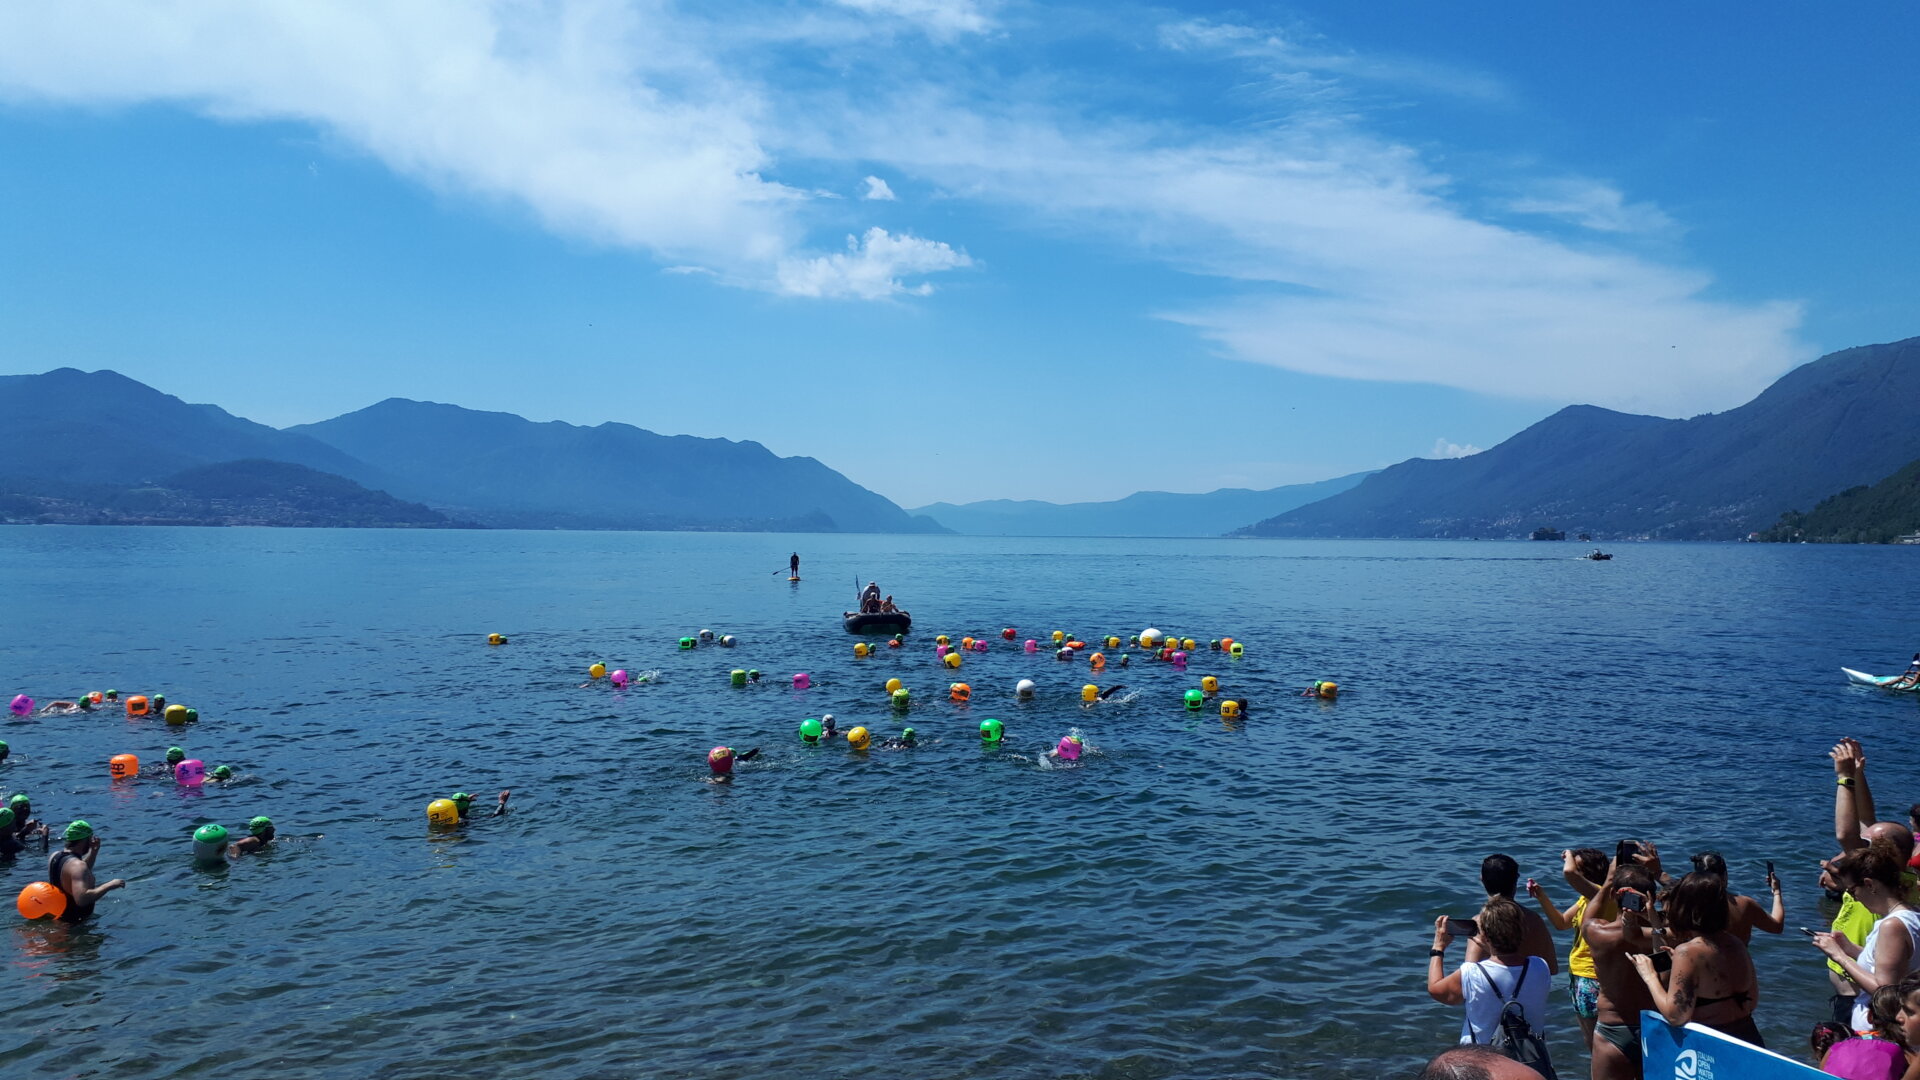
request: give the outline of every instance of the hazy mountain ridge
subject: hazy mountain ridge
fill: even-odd
[[[934,503],[908,512],[925,515],[962,534],[1024,536],[1217,536],[1251,522],[1349,489],[1370,474],[1363,472],[1317,482],[1265,489],[1225,488],[1205,493],[1138,492],[1117,500],[1060,504],[1036,500],[988,500],[964,504]]]
[[[473,527],[419,504],[397,500],[387,493],[368,489],[344,477],[285,462],[248,459],[195,467],[153,483],[130,486],[43,480],[0,480],[0,520],[12,523],[316,527],[439,528]]]
[[[1584,406],[1566,408],[1485,452],[1464,459],[1404,461],[1368,478],[1351,490],[1248,526],[1241,536],[1513,536],[1543,524],[1608,537],[1733,540],[1772,523],[1784,510],[1813,503],[1837,491],[1879,480],[1920,455],[1920,425],[1911,420],[1920,399],[1920,338],[1838,351],[1790,371],[1749,403],[1721,413],[1674,421]]]

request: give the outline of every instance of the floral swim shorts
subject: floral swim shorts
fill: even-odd
[[[1597,1002],[1599,987],[1597,979],[1569,974],[1570,995],[1575,1012],[1579,1017],[1591,1019],[1597,1017]]]

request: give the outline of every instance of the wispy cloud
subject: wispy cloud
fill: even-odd
[[[875,176],[867,176],[864,181],[865,187],[861,197],[868,200],[885,201],[896,201],[895,194],[885,180]]]
[[[1442,437],[1437,437],[1433,447],[1426,457],[1440,459],[1454,459],[1466,457],[1482,452],[1483,448],[1470,444],[1463,445],[1452,442]]]
[[[1287,106],[1254,122],[1103,93],[1126,72],[1074,70],[996,21],[997,6],[968,0],[857,0],[753,6],[720,14],[666,0],[588,0],[530,5],[505,0],[301,3],[290,0],[75,0],[57,5],[0,5],[0,98],[92,107],[164,101],[230,121],[297,120],[433,189],[521,208],[558,233],[645,252],[665,267],[706,269],[717,282],[809,297],[883,299],[930,293],[928,277],[973,266],[960,239],[881,230],[859,216],[892,189],[877,173],[911,178],[956,204],[1005,208],[1052,235],[1118,245],[1222,285],[1214,300],[1188,300],[1156,314],[1189,326],[1230,358],[1345,378],[1435,383],[1488,393],[1679,414],[1734,405],[1802,356],[1797,305],[1715,299],[1707,272],[1619,244],[1639,233],[1679,231],[1660,209],[1600,181],[1565,176],[1531,184],[1440,173],[1423,150],[1380,134],[1368,115],[1379,94],[1436,95],[1498,107],[1513,93],[1493,76],[1407,57],[1364,54],[1303,29],[1177,19],[1159,31],[1149,60],[1101,49],[1102,63],[1184,66],[1193,89],[1226,71],[1278,89]],[[823,199],[815,168],[874,170],[861,199]],[[822,249],[852,231],[845,250]]]

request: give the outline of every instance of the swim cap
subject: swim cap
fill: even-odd
[[[230,779],[233,774],[233,770],[229,766],[221,765],[215,768],[210,775],[217,780],[223,780]]]
[[[818,719],[809,718],[801,722],[798,731],[799,737],[806,743],[817,743],[822,733],[822,725]]]
[[[748,674],[749,679],[757,679],[761,677],[761,673],[756,669],[749,669]]]
[[[870,740],[870,734],[864,726],[856,726],[848,731],[846,738],[850,747],[855,750],[867,750]]]
[[[17,793],[8,799],[7,806],[15,809],[16,814],[22,812],[20,808],[30,806],[30,799],[25,793]]]
[[[217,846],[226,842],[228,838],[228,830],[222,825],[215,823],[211,823],[198,827],[193,834],[193,840],[197,843]]]
[[[12,810],[4,807],[0,807],[0,829],[4,829],[12,826],[14,822],[14,814]]]
[[[4,740],[0,740],[0,760],[5,760],[10,754],[10,748]]]
[[[709,753],[707,760],[711,770],[716,774],[722,775],[731,774],[735,759],[735,753],[730,747],[720,746],[712,749]]]
[[[64,832],[64,838],[69,842],[88,839],[93,836],[93,830],[89,823],[82,820],[76,820],[68,825]]]
[[[94,704],[90,696],[82,695],[77,702],[78,707],[83,711],[92,711]]]
[[[1057,753],[1060,758],[1070,761],[1077,760],[1080,755],[1082,747],[1082,742],[1079,738],[1070,735],[1062,738],[1057,746]]]
[[[459,812],[464,814],[470,805],[473,797],[468,793],[460,792],[453,795],[451,801],[454,802]]]
[[[108,689],[105,693],[105,698],[110,699],[118,699],[118,691],[115,689]]]
[[[1000,741],[1004,734],[1004,725],[1000,720],[990,718],[982,721],[980,728],[981,737],[984,742],[993,743]]]
[[[252,818],[249,822],[249,833],[256,836],[273,830],[271,819],[263,815]]]
[[[165,704],[166,699],[164,694],[155,693],[151,697],[151,704],[157,710]]]
[[[169,748],[166,752],[166,761],[170,764],[176,764],[185,759],[186,755],[184,750],[177,746]]]
[[[908,744],[914,744],[916,737],[916,731],[913,727],[908,727],[903,730],[900,738],[903,743]]]

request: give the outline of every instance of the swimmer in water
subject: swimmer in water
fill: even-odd
[[[835,717],[831,714],[824,714],[821,718],[822,731],[820,736],[823,741],[828,740],[836,736],[837,732]]]
[[[95,905],[107,893],[125,886],[124,879],[114,879],[99,885],[95,884],[94,867],[102,842],[94,835],[92,827],[82,819],[71,823],[64,832],[65,844],[63,850],[52,854],[48,863],[47,880],[66,893],[68,902],[65,912],[59,917],[60,921],[72,923],[82,922],[91,914]]]
[[[457,792],[451,799],[462,823],[468,820],[473,797],[466,792]],[[499,792],[495,809],[488,817],[497,817],[506,815],[509,811],[508,801],[510,796],[510,789]]]
[[[1124,684],[1117,684],[1114,686],[1100,691],[1098,695],[1099,700],[1105,701],[1114,694],[1124,689]]]
[[[15,816],[11,809],[0,806],[0,858],[9,861],[25,850],[26,845],[22,837],[14,830]],[[41,830],[44,845],[45,830],[44,825]]]
[[[275,829],[270,819],[265,816],[256,816],[250,820],[248,828],[250,835],[230,844],[227,849],[229,854],[235,856],[264,851],[274,841]]]
[[[51,828],[32,817],[32,809],[29,797],[23,793],[17,793],[9,798],[6,805],[13,815],[11,827],[16,839],[23,845],[35,835],[41,837],[44,850]]]
[[[914,728],[906,727],[898,737],[888,737],[873,744],[875,749],[890,750],[909,749],[917,746],[917,734]]]
[[[57,716],[74,715],[83,711],[83,707],[80,703],[64,700],[56,700],[48,703],[39,710],[39,716]]]
[[[169,771],[186,758],[186,753],[182,747],[174,746],[168,748],[165,754],[165,760]]]
[[[736,762],[752,760],[760,751],[759,746],[742,753],[736,753],[731,747],[719,746],[710,751],[707,760],[711,774],[706,781],[710,783],[730,783],[733,778],[733,767]]]
[[[223,782],[231,780],[234,776],[234,772],[231,767],[224,765],[220,765],[213,769],[208,775],[209,780],[217,782]]]

